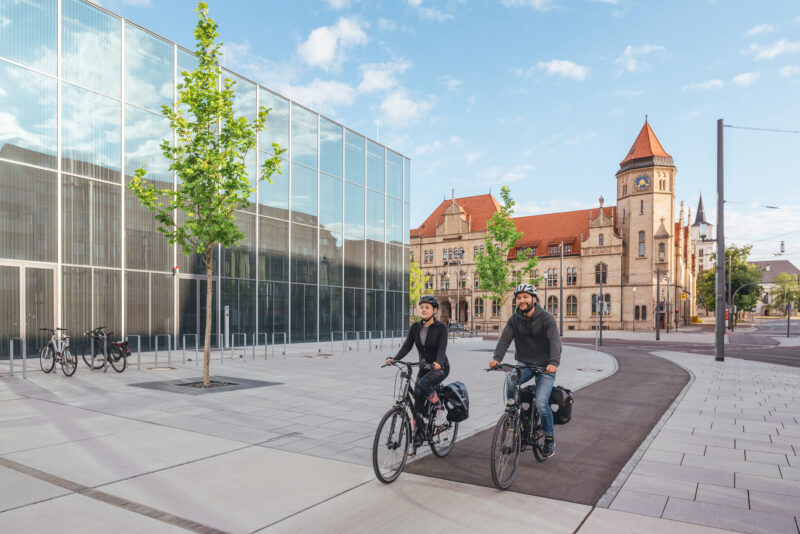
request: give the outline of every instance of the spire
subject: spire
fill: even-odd
[[[641,130],[625,158],[620,164],[621,167],[634,160],[639,160],[645,158],[661,157],[670,159],[668,164],[672,165],[671,157],[662,147],[646,118],[646,120]]]
[[[698,226],[702,223],[708,224],[706,218],[703,205],[702,194],[700,194],[696,217],[694,222],[692,226]]]

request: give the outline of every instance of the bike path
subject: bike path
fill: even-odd
[[[573,418],[569,424],[555,427],[557,451],[554,457],[542,463],[537,462],[529,448],[521,454],[519,469],[510,491],[593,506],[604,494],[618,474],[689,380],[689,374],[676,364],[634,348],[614,347],[608,351],[617,359],[619,367],[616,373],[607,378],[576,391]],[[490,469],[490,451],[494,427],[458,442],[448,457],[441,459],[431,455],[409,463],[406,467],[407,472],[464,483],[493,487]],[[501,413],[498,405],[498,420]]]

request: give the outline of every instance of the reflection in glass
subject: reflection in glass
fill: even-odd
[[[317,169],[317,143],[318,139],[317,114],[314,113],[292,103],[291,124],[291,155],[292,161]]]
[[[121,264],[121,247],[120,243],[121,215],[119,207],[122,203],[120,186],[64,175],[62,181],[62,220],[63,262],[69,264],[80,264],[119,268]]]
[[[164,140],[172,141],[172,132],[169,120],[164,117],[130,106],[125,106],[125,162],[126,184],[134,175],[137,168],[144,168],[146,172],[145,179],[151,181],[157,181],[156,187],[161,188],[167,187],[173,183],[173,172],[169,169],[170,163],[163,155],[160,145]]]
[[[343,290],[339,287],[335,287],[319,286],[319,341],[334,341],[342,339],[343,319],[342,313],[343,295]]]
[[[317,224],[317,171],[297,164],[292,164],[292,171],[291,183],[292,195],[292,221],[301,222],[307,224]]]
[[[298,283],[317,284],[317,228],[291,223],[291,248],[292,252],[291,257],[291,281]]]
[[[164,235],[157,231],[158,224],[148,209],[142,207],[132,191],[125,189],[125,202],[126,216],[125,220],[126,234],[126,267],[133,269],[161,271],[170,271],[172,266],[172,249]]]
[[[206,315],[206,280],[201,280],[184,278],[179,280],[179,298],[178,305],[180,342],[183,347],[183,334],[197,334],[197,346],[202,350],[204,339]],[[212,299],[211,346],[218,346],[216,315],[216,280],[212,284]],[[186,349],[194,348],[195,337],[186,337]]]
[[[245,333],[247,339],[255,331],[256,321],[256,281],[251,281],[222,278],[222,308],[229,307],[229,334]],[[226,341],[232,346],[241,346],[242,342],[241,336],[232,336]]]
[[[56,168],[56,123],[57,107],[56,103],[57,91],[57,83],[54,79],[8,63],[0,61],[0,78],[2,85],[0,92],[0,111],[3,125],[0,129],[0,158],[13,160],[50,168]],[[0,43],[5,31],[0,28]],[[0,7],[0,22],[2,18]]]
[[[390,245],[387,245],[386,265],[387,273],[387,287],[389,290],[402,291],[403,255],[403,247]]]
[[[231,79],[235,83],[233,87],[234,95],[234,102],[233,109],[236,117],[245,117],[251,123],[255,121],[257,114],[257,107],[256,103],[257,95],[257,86],[253,83],[227,70],[223,70],[223,80]]]
[[[343,228],[342,211],[342,181],[324,174],[320,174],[320,210],[319,225],[333,232],[342,232]]]
[[[61,125],[62,147],[62,171],[119,183],[121,134],[120,121],[120,105],[118,101],[66,84],[62,84],[62,118]]]
[[[0,340],[7,340],[21,335],[20,326],[20,267],[0,265],[0,300],[3,304],[0,308]],[[9,347],[8,343],[0,342],[0,358],[5,359],[9,357]]]
[[[57,0],[28,0],[24,2],[19,1],[3,2],[0,7],[0,56],[50,74],[56,75],[57,17]]]
[[[320,117],[320,171],[339,177],[342,177],[342,159],[343,155],[342,144],[343,140],[342,127],[326,119]]]
[[[258,282],[258,333],[286,333],[288,343],[289,295],[289,284],[274,282]],[[283,337],[276,334],[275,343],[283,343]],[[271,334],[268,338],[268,343],[272,342]],[[263,337],[260,336],[259,343],[263,343]]]
[[[289,275],[289,223],[269,218],[259,217],[259,224],[258,279],[265,280],[288,281]]]
[[[0,161],[0,249],[0,258],[37,261],[57,262],[57,182],[55,173],[15,164]]]
[[[62,11],[61,72],[63,79],[120,99],[120,38],[121,26],[120,19],[80,0],[62,0]]]
[[[353,239],[345,237],[344,262],[345,265],[344,270],[344,285],[347,286],[363,288],[365,283],[365,243],[363,239]]]
[[[377,191],[384,192],[385,157],[385,148],[370,140],[367,143],[367,183],[369,188]]]
[[[83,338],[81,333],[104,324],[92,325],[92,268],[74,267],[64,267],[62,269],[62,326],[68,329],[67,333],[72,336],[72,344],[76,354],[80,349],[82,343],[77,342]],[[89,353],[88,347],[85,352]]]
[[[403,210],[404,213],[403,218],[403,228],[402,232],[403,242],[404,245],[408,245],[410,237],[410,203],[403,203]]]
[[[384,234],[385,215],[384,210],[384,203],[385,197],[381,194],[368,189],[367,194],[366,214],[367,216],[367,238],[383,241],[385,237]]]
[[[152,340],[150,336],[150,274],[145,272],[125,271],[125,334],[141,336],[142,351],[152,350]]]
[[[236,243],[232,248],[223,248],[223,263],[222,276],[254,279],[256,276],[256,216],[238,211],[234,213],[237,220],[237,225],[240,231],[245,234],[245,238]]]
[[[313,342],[317,341],[317,286],[301,284],[291,284],[291,342]]]
[[[384,291],[368,291],[366,293],[366,330],[372,333],[373,337],[377,337],[380,332],[384,331],[385,323],[385,295]]]
[[[345,176],[346,180],[363,185],[365,173],[365,138],[346,129],[345,138]]]
[[[351,332],[362,332],[365,330],[364,303],[364,289],[344,288],[344,329],[346,333],[350,331],[349,339],[354,339],[356,335]]]
[[[174,277],[170,274],[165,274],[151,273],[151,334],[154,336],[160,334],[173,334],[173,306],[174,298],[173,291]],[[163,338],[159,340],[160,347],[164,347],[167,340]],[[177,342],[173,338],[173,343]]]
[[[403,241],[402,229],[403,219],[403,206],[401,201],[386,196],[386,240],[391,243],[400,245]]]
[[[26,349],[28,354],[35,354],[50,340],[50,333],[38,330],[42,328],[54,328],[54,270],[49,268],[44,269],[28,267],[25,270],[25,308],[26,338]]]
[[[403,271],[402,270],[403,286],[403,291],[408,292],[409,290],[409,271],[410,251],[409,247],[403,247],[402,251],[401,260]]]
[[[173,100],[173,45],[129,23],[125,23],[125,101],[161,114],[161,105],[170,105]]]
[[[287,100],[269,91],[259,87],[258,90],[259,106],[269,110],[268,118],[265,125],[265,129],[259,133],[259,150],[269,154],[274,154],[273,142],[277,144],[283,149],[288,149],[284,156],[288,158],[289,138],[289,104]]]
[[[95,326],[104,326],[118,335],[122,332],[121,309],[122,302],[121,283],[121,270],[93,269],[93,315],[92,322]],[[73,335],[78,334],[74,331]]]
[[[184,79],[183,72],[191,72],[197,69],[199,65],[199,61],[193,52],[192,52],[179,48],[177,50],[176,81],[176,85],[180,84],[184,84]]]
[[[321,228],[319,241],[320,253],[319,267],[320,271],[320,284],[325,285],[338,286],[342,285],[343,253],[344,243],[340,234],[331,233]]]
[[[365,191],[363,187],[349,183],[345,183],[345,233],[355,237],[363,237],[365,232]]]
[[[390,150],[387,150],[386,175],[386,190],[387,194],[402,200],[403,194],[403,158],[398,154]]]
[[[385,262],[385,246],[383,242],[367,239],[366,244],[366,288],[385,289],[385,284],[386,271]]]
[[[288,219],[289,201],[289,179],[288,164],[285,160],[281,159],[279,168],[281,173],[276,172],[271,175],[272,184],[266,180],[260,181],[258,187],[258,201],[261,206],[260,214],[283,219]],[[264,153],[259,152],[259,158],[265,158]]]
[[[404,179],[403,200],[406,202],[410,202],[411,192],[411,175],[410,160],[404,157]]]

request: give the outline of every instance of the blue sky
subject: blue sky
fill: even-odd
[[[797,1],[693,0],[512,0],[494,1],[434,0],[210,1],[211,16],[219,23],[227,67],[378,140],[412,158],[412,226],[417,226],[453,188],[457,197],[498,191],[501,185],[510,185],[521,215],[594,207],[602,194],[608,204],[615,203],[615,173],[648,114],[651,125],[678,168],[676,197],[694,210],[702,190],[708,216],[716,216],[716,119],[721,118],[731,125],[800,130],[800,5]],[[751,259],[771,259],[784,239],[788,258],[800,266],[800,135],[726,129],[726,221],[728,242],[756,244]],[[102,0],[101,5],[183,46],[193,47],[194,0]]]

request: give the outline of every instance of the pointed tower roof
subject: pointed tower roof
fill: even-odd
[[[663,148],[646,118],[646,120],[642,128],[627,155],[620,164],[621,170],[651,165],[666,165],[673,166],[673,162],[672,158]]]
[[[698,226],[702,223],[709,224],[706,218],[703,204],[702,195],[701,193],[699,200],[696,216],[695,220],[692,226]]]

